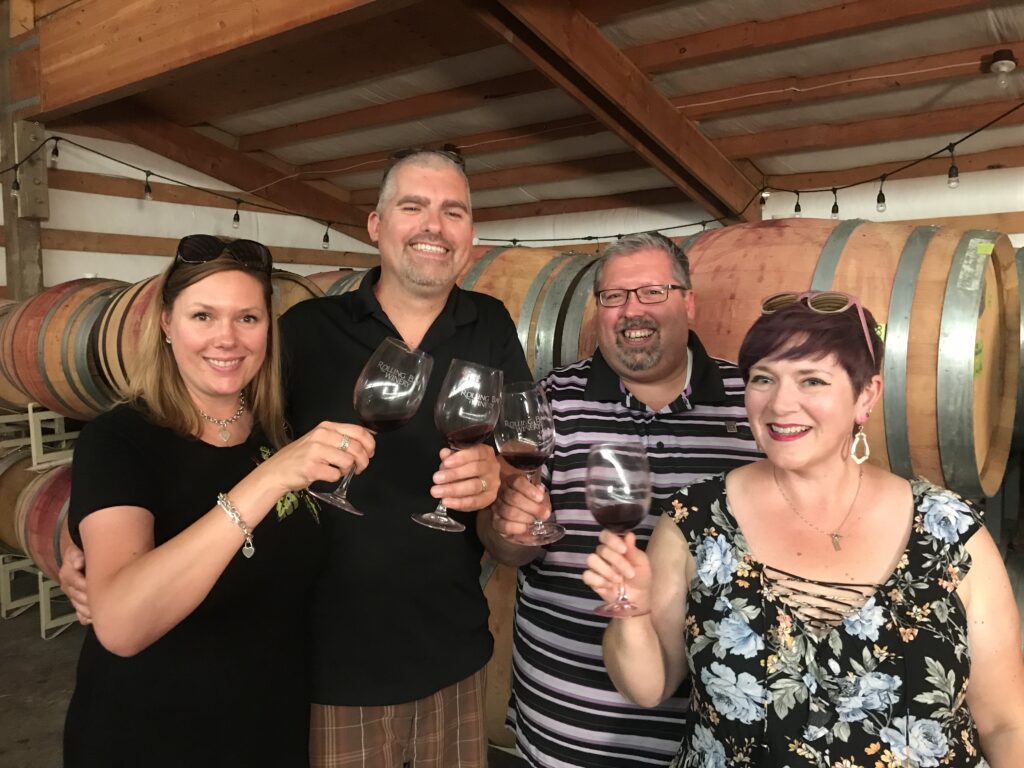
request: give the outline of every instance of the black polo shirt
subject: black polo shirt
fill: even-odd
[[[468,527],[462,534],[448,533],[420,526],[409,517],[437,506],[429,492],[445,440],[434,424],[433,409],[452,358],[459,358],[503,369],[507,381],[532,379],[511,317],[499,299],[455,288],[419,346],[435,359],[424,401],[414,419],[396,431],[378,435],[375,455],[367,470],[353,479],[347,496],[366,516],[359,517],[321,505],[323,528],[330,541],[327,565],[314,594],[312,610],[312,693],[314,703],[353,706],[393,704],[423,698],[468,676],[485,666],[492,652],[487,605],[478,581],[483,547],[475,531],[474,513],[450,513]],[[387,337],[400,337],[372,292],[381,270],[370,270],[356,292],[301,302],[280,319],[285,389],[293,435],[302,435],[323,420],[359,423],[351,399],[357,376],[374,349]]]

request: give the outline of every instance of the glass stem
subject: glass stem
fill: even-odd
[[[355,465],[353,464],[345,475],[340,481],[337,487],[334,491],[334,494],[340,498],[347,499],[347,491],[355,472]]]
[[[546,531],[544,522],[536,518],[532,523],[530,533],[535,536],[542,536]],[[538,476],[539,470],[534,470],[527,472],[527,478],[532,485],[537,485],[539,480]]]

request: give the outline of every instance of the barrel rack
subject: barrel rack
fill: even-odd
[[[40,610],[40,637],[45,640],[55,638],[75,622],[76,615],[73,610],[54,615],[55,594],[61,590],[59,584],[46,576],[29,557],[20,554],[0,553],[0,619],[14,618],[38,603]],[[80,433],[67,430],[64,416],[53,411],[42,409],[38,404],[30,403],[25,412],[0,416],[0,452],[30,446],[32,460],[30,470],[42,471],[71,461],[73,449],[67,445]],[[19,575],[36,575],[36,589],[20,597],[14,597],[13,583]],[[58,546],[55,553],[59,564],[61,554]]]

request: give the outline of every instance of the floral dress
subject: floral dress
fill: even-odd
[[[979,755],[977,729],[965,702],[970,664],[965,611],[956,589],[971,567],[965,543],[982,524],[979,512],[951,492],[917,479],[912,482],[915,516],[908,545],[894,572],[883,585],[860,585],[859,589],[802,579],[754,561],[727,503],[724,476],[718,475],[683,489],[672,498],[670,513],[684,534],[697,569],[690,587],[685,643],[693,688],[690,720],[672,768],[724,768],[728,766],[788,766],[792,768],[902,768],[986,765]],[[779,584],[796,582],[832,595],[844,589],[857,595],[832,620],[814,621],[821,611],[809,613]]]

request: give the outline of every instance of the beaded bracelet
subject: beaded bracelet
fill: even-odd
[[[217,503],[242,532],[245,538],[245,542],[242,548],[242,554],[247,558],[251,558],[254,553],[253,536],[251,531],[241,517],[238,511],[227,495],[223,493],[219,493],[217,499]]]

